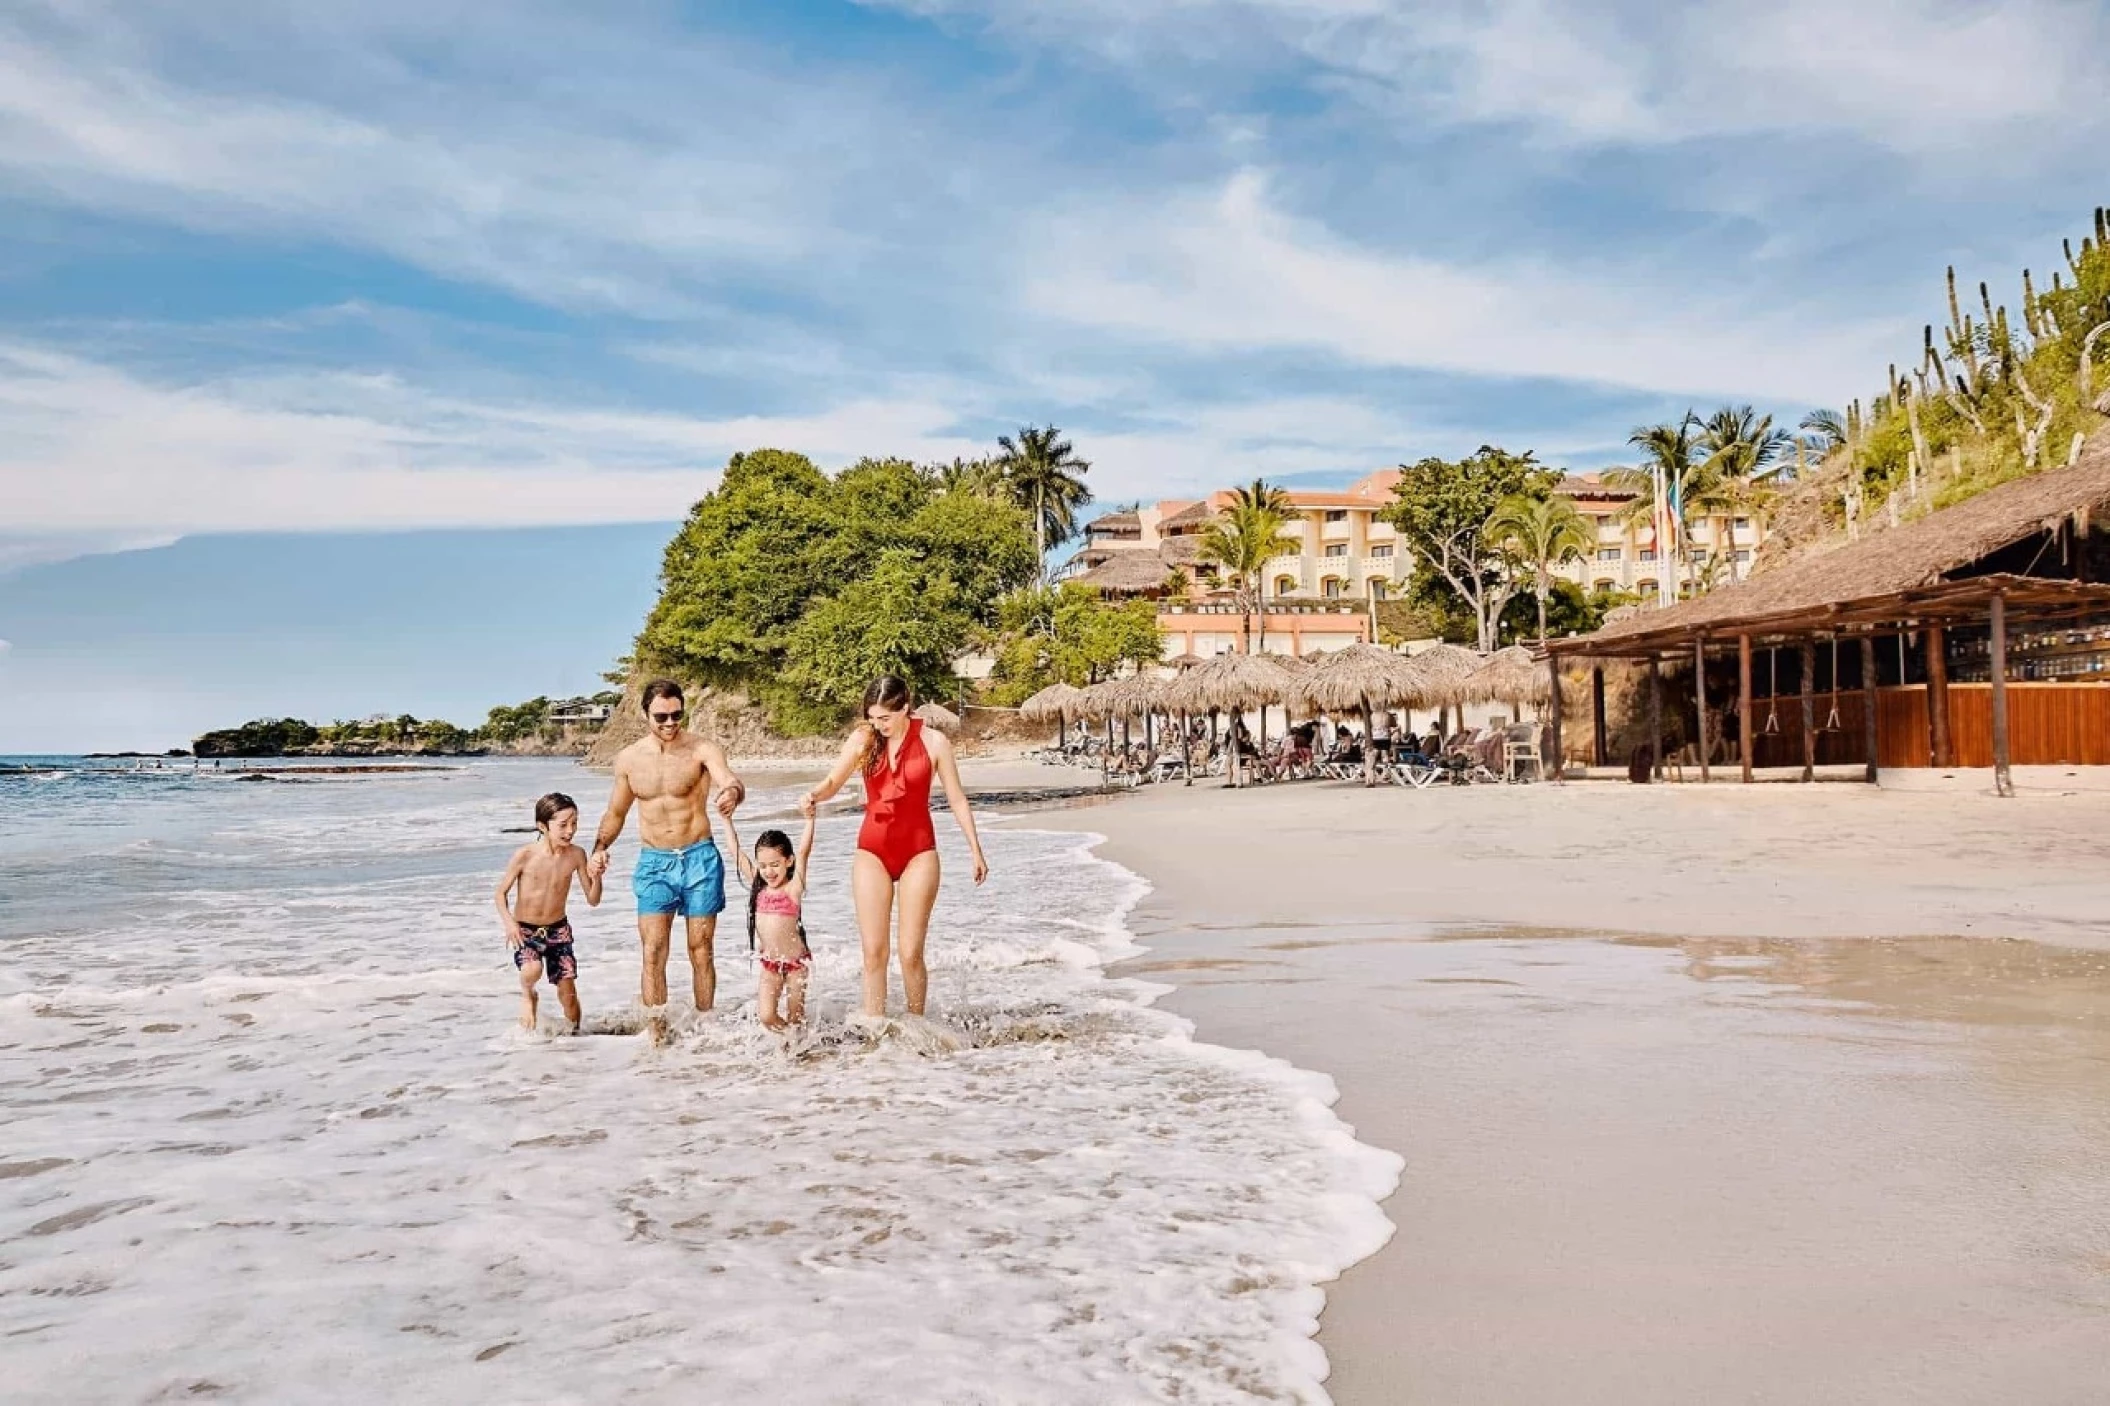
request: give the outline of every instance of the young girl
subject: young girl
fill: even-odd
[[[749,887],[749,933],[751,950],[757,951],[761,967],[757,1000],[759,1017],[765,1027],[776,1032],[804,1021],[807,973],[811,960],[802,920],[802,904],[817,823],[809,815],[795,853],[786,833],[772,828],[759,835],[752,860],[744,851],[730,815],[725,820],[742,879]],[[780,995],[785,1008],[779,1013]]]
[[[566,794],[552,793],[539,799],[533,811],[539,839],[515,852],[493,896],[519,974],[523,1000],[521,1026],[533,1031],[537,1024],[537,985],[545,976],[554,984],[572,1034],[578,1031],[581,1014],[575,983],[577,972],[572,930],[566,915],[568,897],[575,875],[591,907],[599,904],[603,887],[600,872],[588,863],[586,853],[572,842],[578,826],[577,806]]]

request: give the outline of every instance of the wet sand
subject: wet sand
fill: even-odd
[[[1332,1285],[1320,1339],[1333,1363],[1328,1386],[1340,1403],[2022,1402],[2058,1406],[2110,1399],[2110,839],[2110,796],[1916,796],[1848,786],[1738,791],[1577,786],[1420,792],[1305,785],[1271,791],[1147,790],[1117,804],[1025,823],[1106,833],[1106,852],[1158,886],[1130,923],[1153,952],[1122,970],[1177,987],[1164,1001],[1217,1043],[1256,1047],[1333,1076],[1359,1137],[1405,1156],[1391,1244]]]

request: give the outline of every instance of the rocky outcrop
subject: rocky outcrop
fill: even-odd
[[[786,738],[769,728],[763,711],[742,694],[683,683],[691,729],[720,744],[731,758],[811,758],[818,761],[834,756],[840,744],[840,735],[830,734]],[[621,702],[583,757],[588,766],[610,766],[617,752],[645,734],[641,696],[644,679],[633,679],[624,689]]]

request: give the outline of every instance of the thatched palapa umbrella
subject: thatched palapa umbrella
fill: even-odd
[[[1238,712],[1283,701],[1291,685],[1291,675],[1275,660],[1265,655],[1225,654],[1185,672],[1182,676],[1164,686],[1163,705],[1184,712]],[[1229,784],[1239,785],[1239,758],[1234,745],[1227,777]]]
[[[1464,703],[1460,692],[1465,682],[1481,665],[1483,657],[1471,650],[1447,643],[1439,643],[1409,658],[1415,689],[1415,700],[1418,705],[1443,708]]]
[[[926,725],[950,737],[958,735],[962,725],[962,719],[949,709],[935,702],[927,702],[914,709],[912,716],[920,720]]]
[[[1462,702],[1498,701],[1511,704],[1520,714],[1525,700],[1540,706],[1549,699],[1551,688],[1548,671],[1535,660],[1530,649],[1515,644],[1491,655],[1483,665],[1461,685]]]
[[[1306,707],[1331,714],[1357,712],[1364,718],[1364,785],[1375,786],[1375,751],[1370,720],[1373,709],[1412,702],[1419,697],[1417,676],[1409,659],[1377,646],[1358,644],[1336,651],[1297,681],[1291,697]]]
[[[1065,744],[1068,721],[1079,717],[1083,696],[1082,691],[1065,683],[1056,683],[1032,695],[1021,704],[1019,710],[1021,719],[1029,723],[1045,723],[1054,720],[1058,725],[1057,747]]]

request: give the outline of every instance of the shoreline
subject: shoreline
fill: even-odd
[[[2099,1070],[2110,1057],[2109,798],[2086,794],[2013,800],[1836,787],[1735,792],[1536,787],[1417,793],[1312,784],[1251,790],[1149,788],[1085,815],[1036,817],[1035,826],[1102,834],[1099,852],[1152,884],[1129,924],[1147,954],[1111,972],[1172,986],[1157,1004],[1194,1022],[1197,1041],[1258,1050],[1334,1080],[1338,1115],[1360,1140],[1408,1159],[1398,1192],[1382,1206],[1398,1232],[1329,1285],[1319,1335],[1338,1402],[1895,1399],[2089,1401],[2110,1371],[2099,1315],[2110,1308],[2110,1231],[2089,1208],[2110,1198],[2110,1121],[2100,1117]],[[2024,1188],[2001,1170],[2018,1161],[2040,1169]],[[2023,1068],[1988,1084],[1984,1061]]]

